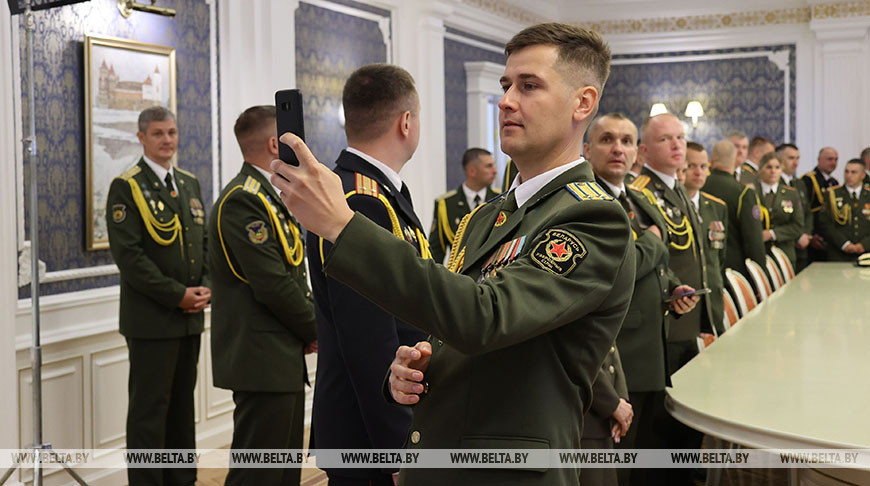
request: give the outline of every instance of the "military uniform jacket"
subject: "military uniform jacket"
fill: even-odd
[[[690,202],[683,186],[677,182],[671,189],[650,168],[644,167],[640,176],[631,184],[635,189],[646,190],[650,204],[655,206],[665,222],[669,237],[670,267],[681,283],[696,289],[708,287],[708,272],[706,262],[706,247],[701,240],[705,232],[702,231],[694,205]],[[668,332],[668,341],[673,342],[694,340],[701,331],[707,331],[713,321],[711,305],[706,296],[697,307],[687,314],[679,316],[673,315]]]
[[[188,286],[210,286],[205,263],[205,241],[204,210],[199,182],[193,174],[176,168],[174,172],[175,197],[143,160],[112,181],[107,198],[107,223],[111,254],[120,271],[120,310],[119,321],[120,333],[129,338],[152,339],[176,338],[203,332],[203,313],[185,313],[178,307]]]
[[[812,235],[814,230],[814,219],[809,197],[809,192],[803,179],[796,176],[791,178],[791,184],[785,183],[784,179],[781,179],[781,184],[785,184],[796,189],[800,197],[802,209],[804,216],[804,225],[802,233]]]
[[[635,232],[634,244],[636,256],[634,289],[630,305],[615,343],[622,353],[622,366],[629,391],[638,392],[664,390],[669,381],[665,360],[668,320],[666,316],[668,307],[664,302],[670,291],[680,283],[668,266],[669,258],[667,225],[660,213],[649,201],[645,193],[626,184],[626,196],[636,210],[634,214],[629,214],[629,219],[635,222],[632,226],[645,228],[652,224],[658,226],[662,232],[664,240],[649,231]],[[607,184],[599,183],[602,188],[609,190]]]
[[[212,290],[211,346],[215,386],[236,391],[287,392],[301,392],[307,377],[304,361],[304,345],[317,339],[313,303],[306,278],[303,243],[296,223],[267,179],[252,165],[244,163],[240,171],[223,190],[217,199],[209,221],[209,267],[213,285]]]
[[[443,262],[447,249],[451,247],[456,230],[462,218],[471,211],[472,200],[467,202],[465,192],[460,184],[460,187],[445,194],[436,199],[432,226],[428,240],[432,257],[437,262]],[[481,203],[495,198],[498,194],[487,187],[484,199]]]
[[[853,202],[846,186],[840,186],[832,187],[827,190],[825,205],[820,216],[820,231],[827,243],[828,260],[833,261],[854,261],[858,255],[845,253],[841,249],[846,242],[861,243],[866,250],[870,251],[870,185],[864,184],[861,189],[858,199]]]
[[[731,174],[717,169],[712,169],[702,190],[720,199],[726,203],[728,212],[728,221],[726,229],[726,240],[725,267],[734,269],[748,277],[744,259],[750,258],[764,268],[766,264],[765,249],[762,235],[761,212],[755,190],[738,183]]]
[[[776,237],[776,241],[770,240],[765,245],[768,250],[773,246],[777,246],[785,252],[794,268],[796,261],[796,251],[795,244],[798,238],[803,234],[805,227],[803,205],[800,194],[797,189],[780,182],[774,195],[772,204],[765,206],[768,214],[769,228],[764,228],[773,230]],[[760,184],[757,188],[763,202],[767,201],[767,196],[763,194]]]
[[[750,165],[746,161],[741,165],[741,169],[739,177],[739,182],[745,186],[756,187],[758,184],[759,178],[758,180],[757,170]]]
[[[518,171],[516,165],[513,160],[509,160],[505,168],[502,180],[502,185],[501,192],[507,192],[510,188],[514,180],[518,174]]]
[[[811,211],[818,214],[822,209],[826,198],[825,191],[830,188],[838,185],[838,181],[833,177],[825,178],[819,168],[816,168],[800,177],[805,187],[807,197],[810,202]]]
[[[707,269],[707,284],[712,292],[703,297],[711,308],[712,321],[718,334],[725,332],[725,327],[723,321],[724,307],[723,288],[723,276],[725,268],[726,254],[726,245],[728,218],[726,203],[720,199],[704,192],[700,191],[698,212],[700,233],[699,237],[705,244],[705,261]]]
[[[313,413],[313,428],[317,448],[365,449],[370,448],[398,449],[405,444],[411,420],[410,410],[385,401],[382,394],[383,379],[400,345],[411,346],[426,339],[426,334],[406,324],[368,300],[348,286],[325,275],[322,270],[322,258],[330,252],[331,244],[309,232],[308,247],[312,286],[315,297],[318,331],[318,360]],[[414,255],[428,254],[425,237],[410,201],[376,168],[355,154],[343,150],[337,161],[335,171],[341,178],[349,206],[375,225],[366,231],[378,233],[385,228],[389,239]],[[372,272],[365,277],[391,292],[400,292],[406,283],[397,283],[384,277],[384,269],[372,266]],[[359,470],[344,469],[335,471],[344,476],[365,478],[380,473],[377,469]],[[361,262],[372,258],[365,252],[358,252],[352,258]]]
[[[619,405],[620,398],[627,400],[629,398],[625,375],[617,347],[611,347],[601,367],[593,384],[593,399],[591,407],[584,417],[583,439],[609,439],[611,435],[611,418],[613,413]]]
[[[511,212],[512,193],[480,208],[469,216],[454,245],[454,259],[447,268],[419,258],[416,253],[357,213],[339,236],[323,268],[328,275],[349,285],[401,319],[432,334],[433,354],[425,375],[429,391],[415,407],[408,448],[579,448],[583,414],[591,404],[591,385],[616,336],[630,301],[635,265],[630,225],[621,207],[595,184],[589,163],[583,163],[554,178],[521,207]],[[403,469],[400,482],[407,485],[512,484],[578,484],[578,470],[569,469],[529,470]],[[383,282],[402,282],[398,287]]]

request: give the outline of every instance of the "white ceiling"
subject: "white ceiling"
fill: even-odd
[[[561,21],[580,22],[599,20],[613,20],[693,16],[767,10],[788,9],[807,6],[813,3],[823,3],[815,0],[730,0],[726,2],[713,0],[535,0],[532,4],[527,0],[502,0],[524,10],[528,10],[545,18]]]

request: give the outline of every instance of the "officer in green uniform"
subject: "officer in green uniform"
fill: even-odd
[[[112,181],[107,198],[107,222],[111,253],[120,271],[120,333],[126,337],[129,353],[129,396],[126,435],[127,449],[195,449],[194,391],[204,311],[211,297],[210,286],[204,262],[205,254],[204,210],[199,182],[193,174],[172,166],[171,161],[176,151],[178,135],[174,114],[163,107],[151,107],[139,114],[137,135],[145,153],[136,165]],[[128,468],[128,477],[130,485],[194,485],[197,469]]]
[[[716,337],[726,331],[723,320],[724,309],[723,280],[726,247],[727,205],[723,200],[699,190],[705,185],[709,171],[709,163],[706,149],[698,143],[690,142],[687,145],[687,157],[683,183],[690,201],[694,207],[697,218],[697,225],[700,230],[699,239],[704,242],[707,283],[712,292],[703,298],[711,310],[713,327],[704,329],[704,333],[710,333]]]
[[[739,182],[747,186],[756,187],[758,183],[759,176],[758,174],[761,158],[766,154],[774,151],[774,144],[767,138],[760,136],[755,136],[749,144],[748,157],[742,165],[739,177]]]
[[[817,159],[817,167],[801,177],[807,190],[807,195],[813,215],[813,226],[815,231],[812,236],[811,245],[809,249],[809,262],[826,261],[829,254],[837,254],[836,249],[832,252],[827,250],[827,245],[821,230],[821,213],[826,201],[825,193],[827,189],[838,185],[840,183],[832,175],[837,166],[838,160],[838,153],[833,147],[825,147],[820,150]]]
[[[398,348],[389,379],[391,396],[399,403],[414,405],[409,449],[574,449],[580,447],[583,413],[590,407],[592,383],[613,342],[627,310],[635,272],[631,230],[623,209],[594,182],[590,165],[580,157],[582,135],[592,117],[609,70],[609,49],[598,35],[581,28],[552,23],[528,27],[507,43],[507,64],[501,82],[506,93],[499,102],[502,150],[513,158],[520,172],[509,194],[478,208],[460,224],[448,268],[420,258],[414,249],[347,207],[338,179],[312,157],[303,144],[290,133],[282,136],[302,158],[301,168],[272,166],[291,182],[272,177],[288,206],[308,229],[335,243],[326,258],[323,272],[353,288],[400,319],[433,334],[429,341]],[[402,469],[399,484],[427,485],[498,484],[579,484],[578,469],[550,468],[548,464],[506,464],[500,469]]]
[[[673,303],[670,310],[663,300],[674,293],[694,290],[687,286],[675,287],[679,284],[668,266],[668,232],[661,230],[667,226],[661,214],[644,193],[624,183],[627,170],[635,159],[637,152],[637,129],[631,121],[620,113],[610,113],[594,119],[587,133],[584,153],[591,164],[598,184],[621,203],[631,223],[636,254],[636,273],[631,303],[616,342],[623,363],[605,363],[605,383],[613,383],[610,364],[624,372],[628,395],[628,404],[612,400],[616,393],[612,384],[602,394],[598,388],[605,386],[596,382],[593,391],[593,412],[588,412],[584,424],[594,420],[592,435],[587,435],[588,425],[584,426],[584,437],[603,439],[602,430],[611,431],[610,420],[620,423],[619,448],[665,448],[663,438],[654,430],[655,418],[651,411],[666,413],[663,408],[665,388],[669,383],[666,362],[667,315],[669,310],[681,313],[691,311],[698,298],[685,297]],[[621,483],[627,483],[630,475],[632,483],[641,484],[648,470],[623,468],[618,471]],[[595,473],[609,470],[592,469],[583,472],[584,484],[589,481],[589,471],[601,485],[605,478]],[[625,424],[628,409],[633,415],[630,428]],[[610,412],[603,415],[602,408],[611,406]],[[618,358],[614,356],[610,361],[617,362]]]
[[[509,160],[502,178],[501,191],[502,193],[507,192],[510,188],[512,184],[518,173],[516,165],[513,160]]]
[[[581,441],[581,448],[585,450],[592,449],[602,450],[614,448],[614,443],[626,434],[632,422],[632,410],[628,400],[628,391],[620,357],[616,347],[611,347],[594,381],[592,391],[593,399],[590,410],[586,412],[583,420],[584,426]],[[613,468],[588,468],[581,471],[581,483],[585,486],[616,486],[618,470]]]
[[[466,179],[460,187],[438,197],[435,201],[435,209],[432,226],[428,239],[432,258],[437,262],[443,262],[447,251],[451,246],[457,228],[462,218],[481,204],[499,195],[490,188],[496,174],[495,162],[490,152],[481,148],[469,148],[463,155],[462,164]]]
[[[748,277],[744,259],[749,258],[765,268],[765,250],[762,235],[762,208],[758,205],[755,189],[744,186],[736,181],[733,176],[736,150],[731,142],[723,140],[714,145],[710,156],[711,167],[710,174],[701,190],[726,202],[728,213],[726,231],[725,267],[733,269]]]
[[[846,165],[844,172],[845,185],[829,188],[826,192],[825,204],[820,219],[820,231],[827,242],[828,261],[854,261],[860,255],[870,249],[870,184],[863,184],[864,169],[860,159],[852,159]]]
[[[801,197],[797,190],[781,182],[781,169],[782,165],[780,155],[775,152],[770,152],[761,158],[759,170],[759,181],[757,189],[768,215],[763,233],[766,248],[769,252],[771,247],[776,246],[784,251],[788,257],[793,267],[796,267],[796,253],[795,244],[798,238],[803,234],[804,224]]]
[[[235,405],[232,449],[302,449],[304,429],[304,384],[308,381],[303,351],[313,351],[316,344],[316,328],[313,303],[306,279],[303,243],[298,226],[269,182],[269,163],[278,156],[278,143],[275,131],[276,113],[274,106],[255,106],[244,111],[236,121],[234,131],[245,160],[239,173],[226,186],[217,199],[209,221],[209,267],[213,285],[213,308],[211,324],[211,348],[215,386],[232,390]],[[299,485],[301,468],[239,468],[231,466],[225,484],[232,485],[262,484]]]
[[[795,243],[795,273],[799,272],[808,265],[808,248],[814,228],[813,214],[811,209],[806,186],[803,180],[795,175],[800,159],[800,151],[794,144],[786,143],[776,147],[776,153],[779,154],[782,165],[781,183],[796,189],[800,199],[800,210],[803,214],[804,225]]]

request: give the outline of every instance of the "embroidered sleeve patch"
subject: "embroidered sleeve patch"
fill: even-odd
[[[565,276],[571,273],[587,256],[587,250],[581,241],[574,235],[564,230],[558,229],[547,230],[544,240],[538,243],[531,253],[531,260],[541,268],[559,276]]]
[[[123,222],[126,217],[126,206],[123,204],[115,204],[112,208],[112,213],[113,221],[118,224]]]
[[[251,242],[258,245],[265,243],[268,239],[268,228],[264,221],[258,220],[252,222],[245,226],[249,238]]]

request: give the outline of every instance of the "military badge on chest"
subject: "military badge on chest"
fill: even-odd
[[[864,215],[865,219],[870,220],[870,203],[865,203],[862,209],[862,214]]]
[[[204,219],[205,213],[202,204],[200,200],[196,198],[190,198],[189,203],[191,214],[193,218],[194,223],[200,225],[204,225]]]
[[[481,273],[477,282],[481,283],[488,278],[496,276],[498,271],[517,259],[521,254],[522,250],[527,238],[525,235],[521,237],[514,239],[500,246],[492,255],[481,268]]]
[[[792,201],[787,200],[783,200],[781,204],[782,211],[786,213],[786,214],[790,214],[794,212],[794,209]]]
[[[713,249],[720,249],[724,248],[724,241],[726,236],[723,222],[717,220],[711,222],[708,227],[708,238]]]
[[[415,231],[409,226],[405,226],[403,230],[404,236],[406,240],[413,245],[418,244],[418,240]]]
[[[557,229],[547,231],[544,239],[535,246],[531,253],[531,260],[541,268],[556,275],[565,276],[572,272],[586,257],[588,252],[582,242],[574,235],[564,230]]]

